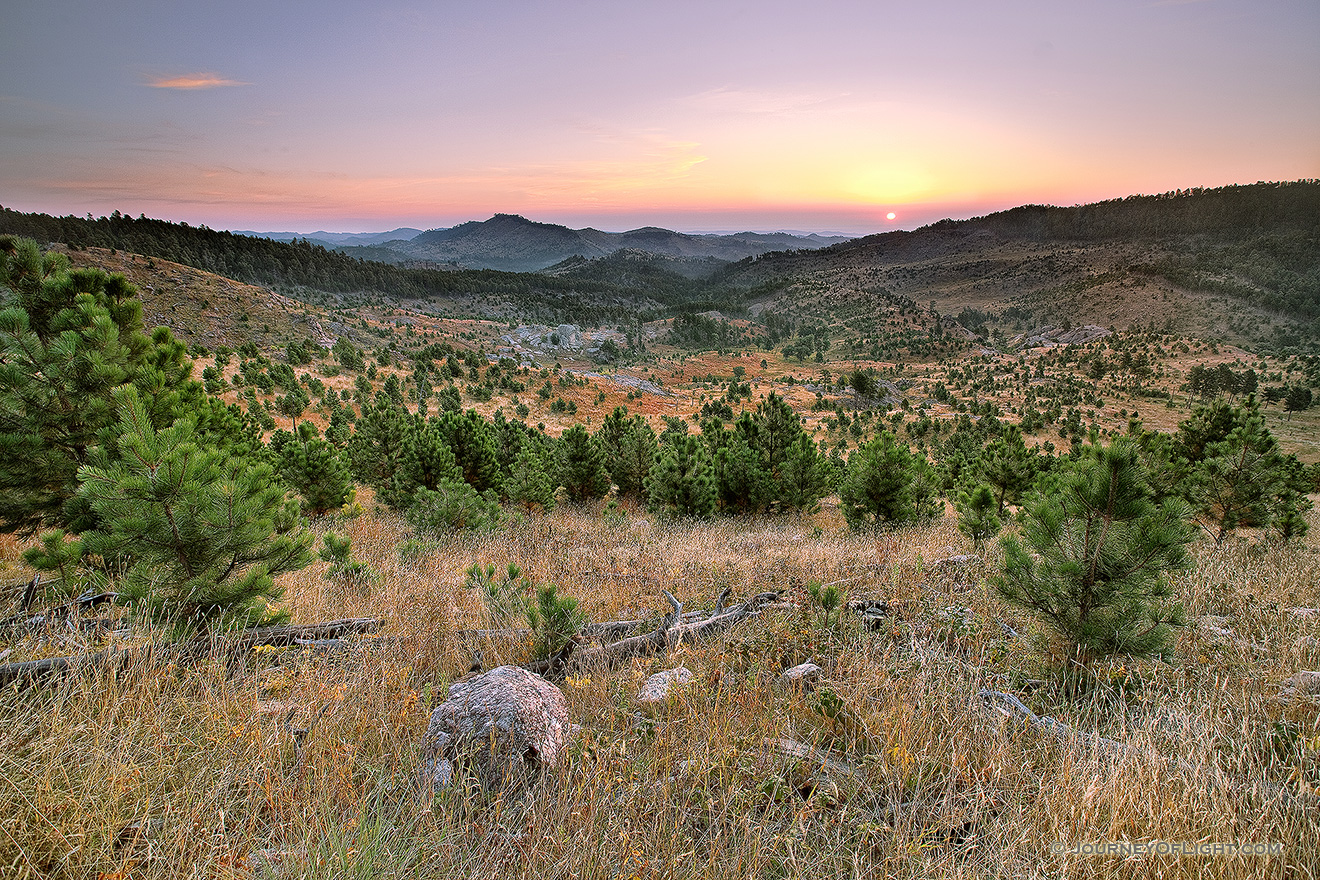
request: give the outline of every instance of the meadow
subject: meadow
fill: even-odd
[[[1050,636],[1000,602],[988,583],[995,559],[954,567],[936,561],[970,550],[951,517],[887,533],[849,531],[830,507],[814,516],[665,523],[633,508],[610,512],[567,505],[485,534],[459,533],[424,544],[366,494],[361,515],[318,524],[344,534],[377,577],[327,580],[322,563],[281,577],[285,606],[298,623],[358,616],[383,618],[380,631],[342,644],[253,651],[238,662],[217,657],[181,663],[139,652],[118,674],[93,670],[1,696],[0,866],[14,877],[546,877],[1047,876],[1310,877],[1320,862],[1320,740],[1315,697],[1281,695],[1283,678],[1320,664],[1317,532],[1286,550],[1242,540],[1195,545],[1195,567],[1173,577],[1190,619],[1166,661],[1114,658],[1083,693],[1061,686]],[[480,649],[487,667],[527,660],[527,639],[480,634],[491,623],[477,594],[463,586],[468,565],[509,563],[579,599],[591,620],[661,616],[667,589],[689,608],[709,607],[726,586],[737,596],[782,589],[783,601],[714,641],[615,668],[579,671],[560,682],[579,732],[567,758],[528,791],[497,794],[468,785],[430,797],[418,782],[419,744],[429,713]],[[1109,841],[1278,844],[1274,855],[1093,854],[1074,850]],[[885,598],[894,612],[875,630],[851,612],[827,618],[802,589],[811,580],[838,584],[850,598]],[[681,665],[696,675],[657,716],[638,712],[633,698],[647,674]],[[1063,721],[1074,733],[1057,735],[1003,716],[977,696],[982,688],[1019,693],[1035,713]],[[90,638],[66,624],[31,633],[13,647],[26,656],[69,652]],[[803,693],[780,683],[780,670],[809,659],[825,669],[819,689]],[[105,639],[130,649],[153,636],[131,626]],[[1086,733],[1119,743],[1105,749]]]

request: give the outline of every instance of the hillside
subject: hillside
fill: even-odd
[[[719,274],[718,282],[746,290],[771,282],[778,290],[758,307],[777,313],[827,318],[870,308],[861,301],[878,294],[927,305],[947,315],[969,314],[1011,335],[1050,323],[1096,323],[1112,329],[1148,327],[1251,345],[1315,350],[1320,334],[1320,182],[1304,181],[1142,196],[1070,208],[1028,206],[965,221],[946,220],[918,230],[869,236],[817,251],[774,254],[740,262]]]

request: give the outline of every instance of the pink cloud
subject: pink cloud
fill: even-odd
[[[154,88],[160,88],[184,90],[195,90],[234,86],[251,85],[249,83],[226,78],[211,72],[201,72],[169,77],[161,76],[149,78],[147,84]]]

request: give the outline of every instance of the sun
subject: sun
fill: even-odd
[[[887,219],[891,221],[896,219],[896,213],[892,212],[888,212],[886,216]]]

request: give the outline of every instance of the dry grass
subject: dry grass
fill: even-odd
[[[358,586],[326,581],[319,566],[286,577],[287,605],[298,622],[364,614],[387,617],[386,630],[343,653],[258,652],[236,667],[214,662],[181,668],[143,660],[116,675],[79,675],[45,688],[0,694],[0,873],[21,877],[418,877],[1214,876],[1313,876],[1320,859],[1316,703],[1278,697],[1278,680],[1299,668],[1320,666],[1320,619],[1288,612],[1318,605],[1316,544],[1286,552],[1200,546],[1196,567],[1177,581],[1191,616],[1224,616],[1227,635],[1189,626],[1171,663],[1114,664],[1091,696],[1071,699],[1047,677],[1046,640],[989,594],[981,570],[961,575],[937,571],[930,561],[965,549],[950,520],[876,539],[792,519],[666,526],[634,511],[612,524],[587,511],[564,510],[487,535],[456,535],[405,561],[397,551],[406,531],[393,516],[375,512],[334,524],[381,576]],[[807,580],[843,581],[850,594],[906,600],[907,612],[887,630],[868,633],[853,616],[824,627],[816,610],[771,610],[714,644],[563,682],[573,719],[584,727],[566,762],[526,796],[455,792],[431,800],[418,797],[414,772],[427,715],[479,646],[493,663],[521,660],[522,645],[476,642],[458,632],[486,625],[482,605],[461,583],[468,564],[510,562],[580,598],[592,619],[661,613],[663,588],[697,609],[728,585],[739,595],[773,587],[800,601]],[[1280,843],[1281,856],[1102,856],[1053,853],[1050,846],[1117,839]],[[997,717],[977,702],[981,686],[1019,693],[1034,710],[1127,744],[1118,759]],[[645,675],[682,663],[696,674],[659,722],[643,722],[631,700]],[[766,739],[784,736],[834,751],[856,774],[828,774],[765,749]],[[844,708],[778,688],[778,671],[809,658],[826,668],[827,686]],[[997,623],[1007,621],[1026,635],[1011,639]]]

